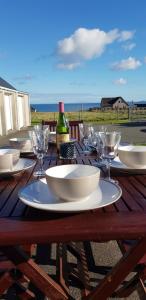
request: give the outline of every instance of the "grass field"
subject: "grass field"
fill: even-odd
[[[136,109],[132,110],[118,110],[120,111],[114,110],[109,110],[103,111],[99,110],[93,111],[88,111],[70,112],[66,112],[65,114],[67,119],[70,120],[82,120],[85,122],[90,122],[96,124],[121,124],[129,122],[134,121],[146,120],[146,110],[141,110]],[[32,125],[39,123],[43,120],[57,120],[58,118],[58,112],[33,112],[32,111],[31,116]]]
[[[85,122],[91,122],[97,124],[106,124],[110,123],[112,124],[128,122],[129,120],[129,116],[127,112],[124,112],[118,113],[115,111],[108,111],[104,112],[98,111],[88,112],[90,111],[85,111],[81,112],[66,112],[65,114],[67,119],[70,120],[82,120]],[[43,120],[57,120],[58,118],[58,114],[56,111],[55,113],[51,112],[32,112],[31,115],[32,125],[39,123]]]

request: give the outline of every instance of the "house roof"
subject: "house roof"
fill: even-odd
[[[146,107],[146,103],[135,103],[134,106],[141,108]]]
[[[0,87],[3,87],[9,89],[16,90],[14,87],[2,78],[0,76]]]
[[[128,105],[128,104],[123,98],[119,96],[119,97],[106,98],[102,98],[101,101],[102,106],[111,106],[119,99],[120,99]]]

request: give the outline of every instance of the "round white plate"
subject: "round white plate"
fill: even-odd
[[[53,211],[64,212],[73,212],[84,211],[92,209],[100,208],[111,204],[116,201],[121,197],[122,192],[121,188],[117,185],[105,180],[100,180],[99,187],[87,198],[84,199],[86,200],[68,202],[58,198],[54,195],[53,195],[48,186],[44,177],[43,179],[39,180],[28,185],[19,191],[19,198],[26,204],[32,207],[40,209]]]
[[[15,166],[14,166],[12,170],[0,170],[0,175],[12,175],[28,169],[35,165],[36,161],[31,159],[22,158],[21,157]]]
[[[123,172],[135,174],[146,174],[146,167],[145,165],[143,169],[137,169],[131,168],[127,166],[120,161],[119,157],[116,157],[111,163],[110,165],[113,170],[117,170]]]

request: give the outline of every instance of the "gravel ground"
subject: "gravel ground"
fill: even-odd
[[[130,122],[132,123],[117,125],[108,125],[107,127],[111,129],[111,128],[115,130],[121,131],[122,139],[120,140],[124,143],[131,143],[146,144],[146,122]],[[111,266],[115,264],[121,256],[121,254],[116,242],[112,241],[111,241],[107,243],[92,243],[92,248],[94,255],[94,259],[96,266],[101,265],[107,265]],[[27,136],[27,132],[28,131],[25,130],[18,132],[7,137],[0,137],[0,146],[7,145],[8,145],[8,140],[10,137],[17,136]],[[74,299],[80,299],[80,294],[78,290],[73,288],[71,288],[71,292]],[[136,290],[130,297],[123,299],[135,300],[140,299]],[[93,272],[89,275],[91,275],[92,279],[97,277],[96,273]],[[98,129],[101,126],[97,126]],[[117,299],[119,298],[115,298],[113,299]]]

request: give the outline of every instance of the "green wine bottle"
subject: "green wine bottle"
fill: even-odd
[[[57,151],[59,152],[61,142],[62,143],[64,143],[69,141],[69,128],[68,123],[65,117],[64,108],[64,104],[63,102],[59,102],[59,115],[57,124],[56,129],[56,137]]]

